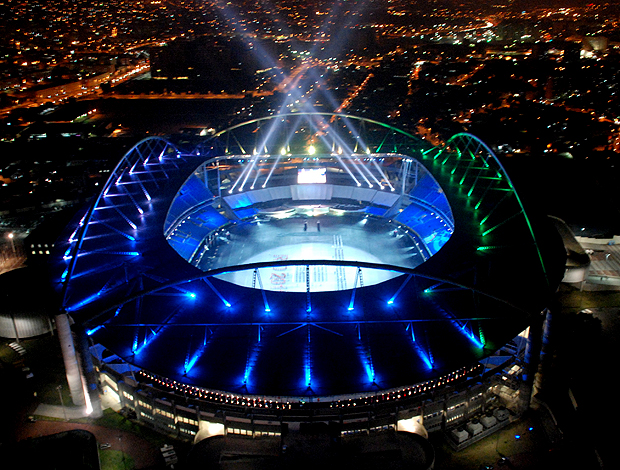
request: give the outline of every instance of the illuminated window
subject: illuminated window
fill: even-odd
[[[152,410],[152,406],[151,405],[147,403],[142,401],[143,400],[139,400],[138,403],[141,406],[146,409],[151,410]]]

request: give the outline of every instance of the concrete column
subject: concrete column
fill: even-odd
[[[98,378],[93,363],[88,338],[84,330],[80,328],[76,333],[79,347],[79,353],[81,360],[82,369],[86,387],[85,388],[89,396],[92,409],[91,417],[98,418],[103,416]]]
[[[527,382],[529,378],[532,373],[531,368],[533,349],[532,334],[533,330],[532,327],[527,327],[527,333],[526,344],[524,354],[525,369],[523,375],[523,380]]]
[[[552,313],[550,309],[546,309],[544,313],[546,314],[543,326],[542,337],[542,342],[540,350],[540,355],[538,371],[536,375],[534,387],[538,392],[544,387],[545,379],[544,373],[548,366],[551,359],[550,355],[551,351],[550,342],[550,337],[552,325]]]
[[[524,355],[524,371],[522,376],[523,382],[520,387],[519,411],[522,412],[529,408],[532,396],[537,393],[536,372],[539,368],[540,352],[541,348],[542,322],[541,318],[534,318],[528,330],[527,340]],[[540,313],[544,315],[545,311]]]
[[[85,406],[86,402],[84,394],[84,390],[81,373],[75,348],[68,316],[65,312],[56,316],[55,320],[65,368],[67,380],[74,405],[81,406]]]

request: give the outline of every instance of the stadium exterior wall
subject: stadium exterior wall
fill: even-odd
[[[286,410],[277,410],[258,409],[246,406],[230,406],[198,399],[140,383],[129,375],[119,373],[102,364],[100,378],[104,393],[118,395],[120,406],[133,411],[138,422],[159,432],[183,440],[197,442],[203,438],[212,436],[214,432],[226,435],[232,434],[253,437],[272,436],[277,437],[289,431],[299,430],[303,423],[338,423],[341,436],[363,433],[368,434],[389,430],[399,430],[399,423],[408,420],[418,421],[430,433],[453,430],[496,410],[509,408],[512,416],[518,416],[521,411],[512,405],[518,401],[513,399],[518,390],[506,385],[506,380],[502,378],[502,371],[487,376],[483,374],[476,380],[470,380],[457,386],[450,386],[423,396],[414,401],[394,400],[381,405],[339,408],[311,408],[297,407]]]

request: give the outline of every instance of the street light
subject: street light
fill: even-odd
[[[16,255],[16,251],[14,241],[14,234],[15,233],[11,232],[8,235],[8,237],[11,242],[12,250],[14,255]]]

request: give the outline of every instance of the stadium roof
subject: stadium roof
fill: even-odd
[[[148,138],[138,143],[121,159],[102,191],[57,244],[52,270],[63,308],[93,338],[130,363],[160,375],[208,389],[268,396],[323,396],[376,391],[418,383],[475,362],[495,352],[532,322],[545,306],[562,278],[564,264],[562,242],[545,219],[527,212],[510,179],[491,150],[475,136],[457,133],[440,148],[385,124],[350,116],[317,113],[281,115],[245,123],[209,137],[195,149],[184,152],[163,138]],[[253,185],[271,179],[279,191],[297,191],[289,173],[309,166],[328,169],[333,192],[349,184],[351,209],[409,230],[412,222],[403,215],[414,204],[432,215],[440,214],[447,227],[443,244],[428,252],[423,263],[414,265],[345,259],[288,259],[201,266],[199,256],[226,228],[254,218],[268,209],[276,211],[300,204],[300,198],[272,200]],[[223,273],[250,272],[259,278],[260,269],[284,269],[293,266],[347,266],[360,272],[375,269],[395,274],[386,280],[369,286],[357,281],[346,289],[313,291],[307,274],[306,291],[274,292],[264,288],[259,281],[248,286],[223,280]],[[201,235],[185,254],[185,242],[172,242],[174,231],[193,216],[211,212],[212,218],[201,221]],[[414,192],[423,165],[440,189],[441,197],[430,201]],[[346,206],[346,196],[332,199],[313,193],[311,203]],[[387,208],[383,192],[398,195]],[[248,202],[241,204],[232,195],[247,194]],[[359,192],[366,183],[372,187],[372,194]],[[204,185],[198,190],[191,186],[202,177]]]

